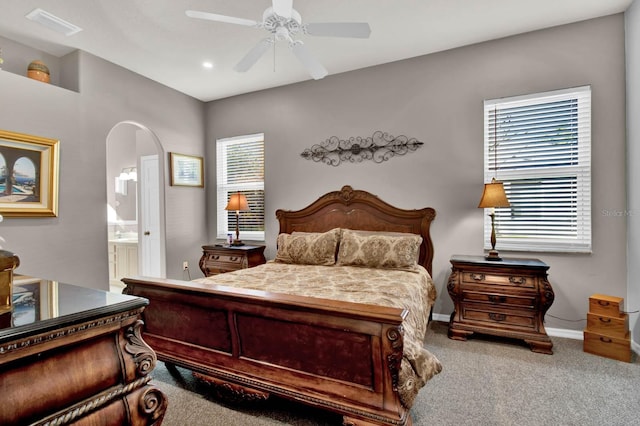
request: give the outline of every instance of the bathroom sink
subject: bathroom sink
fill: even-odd
[[[109,240],[112,243],[137,243],[138,241],[138,239],[137,238],[133,238],[127,237],[129,238],[124,238],[120,237],[122,238],[113,238]]]
[[[137,243],[138,241],[138,234],[134,232],[124,232],[120,233],[117,233],[114,235],[110,237],[109,242],[112,243]]]

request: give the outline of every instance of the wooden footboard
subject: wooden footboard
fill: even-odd
[[[407,409],[402,406],[396,389],[403,348],[402,322],[408,312],[399,309],[217,286],[213,287],[192,282],[142,277],[122,279],[127,286],[123,293],[149,298],[150,304],[144,312],[144,339],[155,351],[159,359],[190,369],[203,378],[223,386],[238,397],[259,398],[273,394],[343,414],[345,425],[411,425],[411,418]]]

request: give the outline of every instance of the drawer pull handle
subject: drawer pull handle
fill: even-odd
[[[609,338],[604,337],[600,337],[600,340],[604,343],[612,343],[612,340]]]
[[[511,276],[510,275],[509,280],[510,283],[518,285],[525,284],[526,280],[526,278],[524,277],[519,277]]]
[[[472,279],[476,281],[480,281],[484,280],[485,276],[484,274],[472,273],[471,276]]]
[[[238,257],[230,257],[230,261],[234,262],[238,260],[240,258]]]
[[[497,313],[489,313],[489,318],[495,321],[503,321],[506,319],[506,315],[505,314]]]
[[[488,298],[492,303],[504,303],[506,300],[506,296],[489,295]]]
[[[219,260],[220,256],[218,255],[212,255],[211,258],[213,260]]]
[[[609,323],[612,321],[610,320],[612,319],[608,318],[599,317],[599,320],[604,323]]]
[[[602,300],[598,300],[598,304],[602,306],[609,306],[609,302],[607,301]]]

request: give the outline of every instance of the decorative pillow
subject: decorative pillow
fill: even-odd
[[[412,270],[416,268],[419,256],[422,237],[417,234],[380,232],[358,231],[343,229],[338,255],[337,266],[357,266],[386,269],[408,269]]]
[[[336,228],[324,233],[317,233],[295,232],[292,234],[281,233],[277,239],[277,253],[274,261],[282,263],[295,264],[320,265],[330,266],[335,264],[336,254],[338,244],[340,237],[340,229]]]

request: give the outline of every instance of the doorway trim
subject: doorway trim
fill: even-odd
[[[162,277],[166,277],[166,212],[165,183],[166,173],[164,165],[165,151],[160,140],[154,132],[146,126],[135,121],[126,120],[117,123],[113,126],[107,135],[106,140],[106,155],[107,163],[109,160],[108,152],[109,148],[109,142],[115,129],[121,126],[133,126],[135,130],[140,130],[146,133],[151,139],[155,145],[159,161],[158,173],[159,197],[158,203],[159,215],[159,226],[160,236],[159,240],[160,248],[160,266]],[[143,258],[141,239],[142,235],[139,227],[138,234],[139,260]],[[140,204],[139,202],[137,208],[138,226],[140,226]],[[136,165],[138,162],[138,158],[136,153]]]

